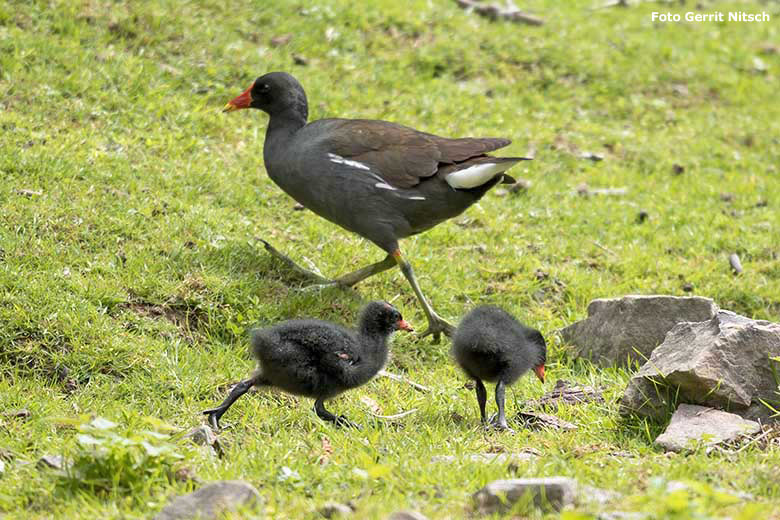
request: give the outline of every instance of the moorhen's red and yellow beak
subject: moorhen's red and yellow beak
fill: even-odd
[[[534,371],[539,380],[543,383],[545,382],[545,366],[543,365],[539,365],[535,367],[534,366]]]
[[[231,112],[236,110],[249,108],[252,102],[251,91],[252,87],[251,86],[238,96],[226,104],[224,108],[223,107],[223,112]]]
[[[413,327],[404,320],[403,319],[398,321],[396,325],[399,330],[403,330],[411,332],[415,332],[414,331]]]

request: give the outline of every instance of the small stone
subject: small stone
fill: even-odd
[[[270,43],[271,47],[278,47],[283,46],[290,42],[292,38],[292,34],[284,34],[271,38]]]
[[[23,409],[13,410],[5,412],[2,414],[4,417],[16,419],[27,419],[31,417],[31,413],[28,409],[24,408]]]
[[[603,154],[587,151],[580,153],[581,158],[590,160],[595,162],[599,162],[603,160],[604,159],[604,155]]]
[[[192,468],[186,467],[181,467],[175,471],[174,475],[174,479],[178,482],[188,482],[201,483],[201,480],[197,476]]]
[[[639,223],[643,223],[648,220],[649,216],[649,213],[645,210],[640,210],[637,216],[637,222]]]
[[[297,203],[293,206],[293,210],[296,211],[302,211],[306,209],[304,205],[299,203]]]
[[[260,496],[257,490],[251,485],[243,481],[217,481],[209,484],[192,493],[173,498],[154,518],[154,520],[211,520],[216,519],[228,512],[236,511],[240,508],[254,508],[260,503]]]
[[[426,516],[418,512],[414,511],[401,511],[391,514],[386,520],[429,520]]]
[[[685,167],[681,165],[677,164],[673,164],[672,169],[673,174],[675,175],[679,175],[685,172]]]
[[[515,183],[511,185],[509,189],[510,193],[517,193],[524,192],[530,189],[532,185],[531,181],[523,179],[518,179]]]
[[[65,462],[64,458],[59,455],[48,455],[48,454],[41,457],[37,462],[36,466],[41,469],[46,468],[58,470],[62,470],[64,468]]]
[[[213,446],[217,441],[217,437],[213,430],[208,425],[201,425],[194,428],[182,437],[188,439],[189,439],[197,445]]]
[[[720,200],[724,202],[731,202],[734,200],[735,196],[733,193],[725,192],[720,194]]]
[[[731,267],[735,274],[739,274],[743,272],[743,269],[739,257],[736,253],[732,253],[729,257],[729,262]]]
[[[39,190],[23,189],[17,189],[17,194],[30,198],[34,196],[40,196],[44,193],[43,192]]]
[[[329,502],[320,508],[318,511],[323,517],[328,518],[337,518],[343,516],[348,516],[353,513],[353,509],[349,505],[333,502]]]
[[[681,404],[675,412],[667,429],[655,439],[655,444],[669,451],[678,452],[695,447],[698,442],[708,446],[737,439],[743,435],[756,433],[760,431],[760,426],[757,422],[746,420],[737,415],[707,407],[685,404]]]
[[[517,502],[525,496],[530,495],[535,506],[541,508],[551,508],[559,512],[563,507],[574,504],[577,490],[577,482],[573,479],[562,477],[550,477],[546,478],[535,478],[500,480],[492,481],[472,496],[478,511],[483,514],[502,513],[508,511]]]
[[[293,60],[295,65],[303,66],[307,66],[309,63],[308,59],[300,55],[293,55]]]
[[[693,292],[694,290],[694,285],[692,284],[693,283],[687,282],[683,284],[682,289],[685,292]]]

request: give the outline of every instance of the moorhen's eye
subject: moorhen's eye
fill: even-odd
[[[261,94],[267,94],[270,90],[270,85],[266,84],[261,84],[257,86],[257,91]]]

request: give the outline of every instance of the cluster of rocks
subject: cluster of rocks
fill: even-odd
[[[757,432],[762,423],[779,421],[772,404],[780,402],[780,390],[776,376],[780,371],[780,324],[751,319],[719,308],[711,299],[698,297],[649,296],[627,296],[622,298],[594,300],[589,306],[587,319],[560,330],[564,340],[575,347],[577,353],[600,365],[641,366],[631,379],[620,401],[620,414],[635,414],[665,421],[674,411],[668,430],[657,439],[657,444],[668,450],[679,451],[703,441],[709,444],[731,440],[743,435]]]

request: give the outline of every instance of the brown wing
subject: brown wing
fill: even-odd
[[[391,185],[400,188],[409,188],[419,184],[421,179],[435,175],[442,164],[452,164],[473,158],[508,145],[512,141],[501,138],[464,138],[450,139],[418,131],[414,129],[385,121],[384,120],[339,120],[339,124],[331,128],[326,146],[329,152],[351,160],[358,161],[370,167],[372,172],[380,176]]]

